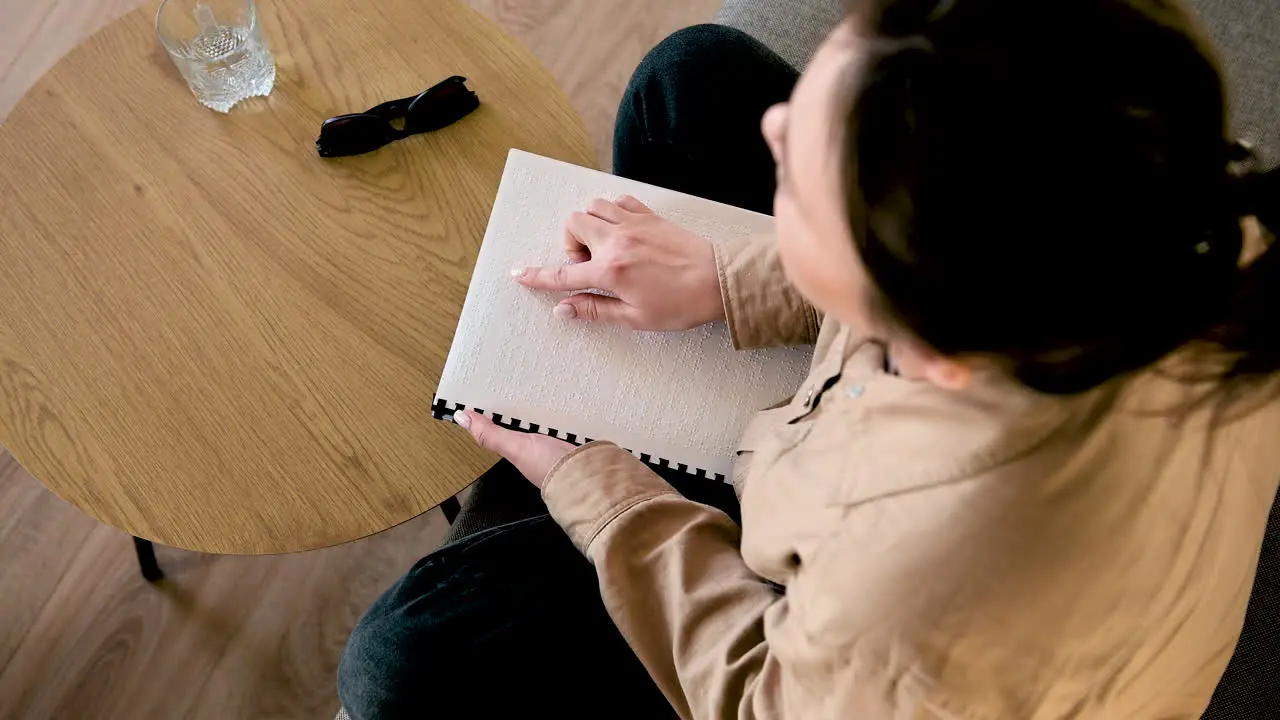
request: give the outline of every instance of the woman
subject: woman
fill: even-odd
[[[724,512],[683,497],[626,452],[606,442],[575,449],[550,438],[510,433],[471,413],[456,420],[540,488],[551,515],[487,531],[426,558],[371,609],[351,639],[340,674],[341,697],[355,720],[416,717],[457,702],[480,718],[506,711],[570,717],[797,718],[1199,718],[1238,637],[1269,507],[1280,479],[1280,251],[1266,249],[1256,220],[1280,221],[1276,175],[1255,173],[1228,135],[1220,73],[1185,9],[1169,0],[851,0],[848,20],[830,36],[794,89],[795,73],[756,42],[728,28],[695,27],[667,39],[639,68],[618,117],[615,168],[625,175],[776,214],[776,238],[712,247],[627,198],[597,201],[567,222],[568,267],[515,272],[531,292],[605,288],[618,296],[571,295],[555,309],[564,320],[613,322],[640,329],[680,329],[725,319],[739,348],[816,342],[812,373],[791,404],[759,414],[744,436],[734,482],[741,488],[741,530]]]

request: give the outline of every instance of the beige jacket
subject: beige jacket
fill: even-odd
[[[1042,396],[993,375],[960,394],[887,374],[883,350],[850,328],[819,320],[784,279],[771,242],[746,242],[718,248],[725,307],[734,342],[741,348],[817,341],[811,374],[792,403],[760,414],[744,435],[735,479],[742,502],[742,531],[718,510],[685,500],[633,456],[603,441],[577,449],[552,470],[543,492],[552,514],[596,566],[607,609],[636,653],[683,718],[1025,719],[1070,718],[1200,718],[1240,632],[1270,505],[1280,480],[1280,402],[1211,429],[1207,410],[1175,422],[1169,410],[1188,398],[1189,387],[1151,374],[1072,398]]]

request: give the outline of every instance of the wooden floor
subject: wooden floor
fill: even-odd
[[[211,556],[161,548],[158,555],[169,579],[153,587],[140,580],[129,537],[86,517],[49,493],[0,448],[0,720],[223,720],[331,718],[338,706],[333,687],[337,656],[359,614],[385,586],[438,543],[447,528],[437,510],[373,538],[322,551],[266,558]],[[673,29],[710,18],[720,0],[684,0],[658,3],[629,0],[469,0],[529,46],[550,69],[585,118],[606,167],[613,114],[629,73],[648,48]],[[136,0],[0,0],[0,122],[30,85],[65,52],[104,23],[137,6]]]

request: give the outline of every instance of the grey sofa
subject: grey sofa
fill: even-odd
[[[1268,165],[1280,161],[1280,7],[1275,0],[1190,0],[1221,49],[1231,86],[1235,129],[1239,138],[1250,141]],[[1228,667],[1202,720],[1260,720],[1280,717],[1280,496],[1273,506],[1243,633]],[[726,0],[713,21],[740,29],[764,42],[797,68],[805,67],[820,42],[843,17],[843,0]],[[450,532],[447,543],[487,527],[491,527],[543,511],[538,498],[525,483],[511,484],[509,471],[490,472],[476,482]],[[336,720],[349,720],[344,710]]]
[[[1198,14],[1220,51],[1230,84],[1234,125],[1238,138],[1252,142],[1268,165],[1280,164],[1280,5],[1274,0],[1185,0]],[[843,15],[843,0],[726,0],[714,21],[740,29],[759,39],[796,67],[803,68],[820,42]]]

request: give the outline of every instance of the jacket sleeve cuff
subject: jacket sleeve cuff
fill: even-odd
[[[782,267],[775,242],[769,237],[755,237],[713,245],[726,321],[734,347],[739,350],[781,346],[814,344],[818,335],[819,321],[817,313],[789,282]]]
[[[597,441],[585,445],[570,452],[551,469],[542,488],[542,495],[552,516],[565,531],[579,550],[588,556],[591,544],[605,527],[629,509],[645,501],[664,495],[676,494],[675,490],[659,476],[628,452],[609,442]]]

